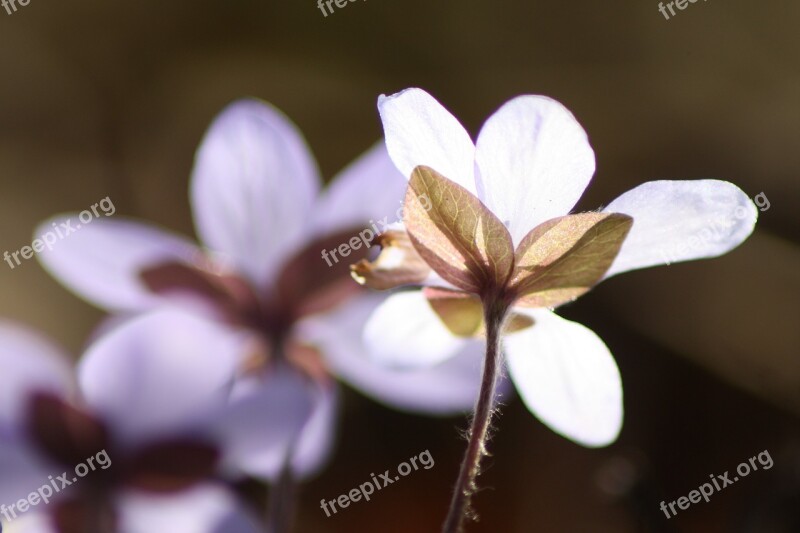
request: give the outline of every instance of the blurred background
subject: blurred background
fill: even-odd
[[[110,195],[120,216],[139,217],[192,236],[187,190],[194,151],[211,118],[234,98],[256,96],[277,105],[300,126],[328,178],[381,136],[375,98],[411,86],[423,87],[445,104],[475,135],[485,117],[509,98],[524,93],[548,94],[567,105],[586,129],[599,160],[596,176],[579,207],[593,210],[643,181],[657,179],[722,178],[738,184],[752,197],[763,191],[771,207],[761,213],[755,234],[735,251],[719,259],[640,271],[611,279],[561,313],[596,330],[615,354],[625,386],[626,421],[619,441],[605,450],[586,450],[546,430],[512,397],[502,411],[476,503],[481,519],[469,532],[800,532],[800,241],[798,177],[800,162],[800,3],[773,0],[696,2],[666,21],[655,0],[601,2],[376,0],[350,3],[324,18],[313,0],[186,0],[125,2],[33,0],[10,16],[0,8],[0,250],[14,251],[29,243],[34,225],[57,212],[79,211]],[[460,437],[466,418],[427,419],[394,412],[348,390],[335,455],[326,471],[301,488],[298,533],[436,531],[442,522],[465,442]],[[64,290],[31,259],[15,269],[0,265],[0,315],[37,327],[77,355],[102,314]],[[436,466],[416,473],[328,519],[319,507],[321,498],[332,499],[427,448]],[[766,449],[775,463],[668,520],[658,508],[660,500],[672,501]]]

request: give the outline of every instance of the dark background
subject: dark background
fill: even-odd
[[[798,180],[800,158],[800,3],[785,1],[699,1],[666,21],[653,0],[611,2],[374,0],[351,3],[325,18],[312,0],[153,1],[123,2],[33,0],[10,17],[0,9],[0,252],[30,244],[33,226],[57,212],[81,210],[110,195],[120,216],[135,216],[192,235],[187,188],[194,150],[208,122],[229,101],[249,94],[275,103],[301,127],[327,178],[381,136],[375,98],[411,86],[422,86],[443,102],[475,134],[484,118],[510,97],[524,93],[547,94],[570,108],[588,132],[598,159],[598,172],[580,206],[592,210],[645,180],[715,177],[735,182],[752,197],[763,190],[772,207],[761,213],[755,234],[735,251],[719,259],[635,272],[606,282],[561,313],[596,330],[617,357],[625,389],[626,422],[619,442],[603,450],[586,450],[547,431],[515,398],[502,411],[476,505],[482,520],[469,532],[630,532],[637,531],[746,532],[800,532],[800,354]],[[298,532],[435,532],[442,521],[464,444],[459,437],[465,418],[429,419],[399,414],[348,392],[336,453],[327,470],[302,488]],[[13,270],[0,265],[0,315],[41,329],[77,354],[102,314],[69,294],[30,260]],[[428,448],[437,466],[416,473],[329,519],[319,508],[320,498],[332,499]],[[764,450],[769,450],[775,467],[753,474],[667,521],[657,503],[673,500]]]

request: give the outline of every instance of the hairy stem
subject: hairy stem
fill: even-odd
[[[484,301],[484,315],[486,327],[486,354],[480,390],[470,430],[467,449],[464,456],[446,520],[443,529],[443,533],[462,533],[466,519],[475,517],[471,507],[472,497],[477,489],[476,480],[480,470],[481,459],[486,453],[486,442],[493,412],[496,386],[500,365],[500,335],[508,309],[507,304],[493,299]]]

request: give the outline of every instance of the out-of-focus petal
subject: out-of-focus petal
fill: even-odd
[[[387,97],[383,95],[378,99],[378,106],[383,124],[388,152],[397,167],[405,178],[409,179],[415,167],[422,165],[428,166],[476,195],[476,188],[474,170],[475,147],[468,133],[453,115],[428,93],[420,89],[410,88]]]
[[[367,241],[384,230],[386,226],[402,219],[402,207],[408,180],[401,175],[388,155],[384,141],[380,141],[358,159],[342,171],[323,192],[315,207],[313,217],[313,232],[317,235],[329,234],[343,229],[360,228]]]
[[[595,157],[585,132],[575,118],[563,105],[547,97],[527,95],[512,99],[491,116],[483,126],[476,143],[476,163],[479,170],[479,197],[508,227],[515,245],[537,225],[551,218],[567,214],[577,202],[594,174]]]
[[[595,447],[608,445],[615,440],[621,428],[623,416],[622,389],[620,375],[611,353],[599,337],[583,325],[566,320],[548,311],[516,309],[535,319],[535,326],[507,336],[504,340],[510,375],[528,409],[555,432],[584,446]]]
[[[16,425],[27,406],[26,404],[32,392],[47,392],[65,396],[74,389],[73,372],[67,356],[47,340],[27,328],[7,322],[0,322],[0,376],[2,380],[0,387],[0,427]]]
[[[308,228],[308,219],[319,188],[319,179],[316,165],[299,130],[279,111],[266,103],[254,100],[242,100],[229,105],[212,123],[197,153],[191,184],[191,196],[197,232],[207,246],[227,256],[257,285],[265,287],[286,256],[300,245]]]
[[[755,205],[741,189],[729,182],[706,179],[702,180],[672,181],[664,180],[647,182],[621,195],[605,208],[605,212],[623,213],[633,217],[633,226],[614,262],[605,277],[609,277],[622,272],[681,261],[715,257],[730,251],[746,239],[753,231],[758,215]]]
[[[390,295],[372,314],[367,321],[363,333],[363,339],[372,360],[380,364],[399,369],[415,369],[432,367],[454,356],[470,341],[453,335],[435,313],[422,291],[413,290]]]
[[[292,470],[297,477],[306,478],[314,475],[322,469],[332,453],[335,443],[339,393],[337,385],[333,381],[317,384],[314,393],[314,407],[311,415],[304,426],[293,449],[291,458]]]
[[[78,219],[74,216],[55,218],[42,223],[35,232],[37,238],[47,239],[44,235],[55,231],[53,227],[72,220],[71,227],[77,230],[54,243],[52,250],[45,249],[37,256],[45,269],[54,277],[79,296],[103,308],[113,311],[140,311],[156,304],[161,300],[149,291],[138,276],[143,268],[167,261],[190,261],[196,260],[199,250],[186,239],[151,226],[135,222],[116,219],[98,219],[77,229]]]
[[[0,435],[0,503],[10,504],[15,503],[48,482],[48,475],[56,475],[55,466],[46,464],[41,456],[33,451],[31,443],[17,435],[2,431]],[[5,524],[5,517],[0,516],[0,520]]]
[[[149,493],[129,492],[119,498],[117,508],[119,515],[119,533],[141,533],[164,532],[197,533],[256,533],[260,531],[257,521],[235,498],[227,489],[214,485],[204,485],[180,494],[167,497],[154,495]]]
[[[54,523],[50,514],[48,514],[46,510],[42,509],[39,511],[28,511],[10,524],[4,525],[4,533],[60,533]]]
[[[226,402],[234,374],[243,352],[241,336],[211,321],[174,309],[162,309],[137,317],[104,335],[89,347],[79,366],[79,381],[87,403],[105,418],[120,439],[121,445],[129,445],[155,436],[174,435],[205,422],[210,412]]]
[[[312,415],[314,397],[311,385],[293,369],[281,369],[267,376],[260,375],[241,380],[232,392],[230,404],[221,412],[214,426],[225,444],[224,457],[224,467],[232,473],[243,472],[255,477],[271,480],[275,479],[284,465],[290,446],[294,445],[301,431]]]
[[[361,337],[361,331],[373,310],[379,305],[383,298],[376,295],[370,295],[356,299],[332,312],[325,315],[308,319],[299,325],[299,333],[304,340],[319,347],[324,356],[331,371],[358,390],[377,401],[400,410],[438,415],[448,415],[466,411],[474,407],[481,381],[484,349],[484,343],[479,340],[468,341],[452,358],[432,367],[416,370],[394,370],[374,362],[367,352]],[[504,399],[509,392],[508,380],[504,378],[499,384],[498,395]]]

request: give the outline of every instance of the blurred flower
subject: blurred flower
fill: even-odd
[[[369,396],[403,409],[443,413],[467,410],[475,402],[481,367],[480,349],[467,349],[439,367],[399,374],[368,361],[360,339],[364,321],[382,298],[353,285],[343,254],[357,259],[367,256],[367,247],[357,246],[358,235],[368,228],[393,222],[407,184],[397,173],[381,142],[346,169],[321,193],[316,165],[299,131],[285,116],[265,103],[249,100],[232,103],[212,124],[198,151],[190,191],[197,234],[207,248],[201,249],[183,238],[141,223],[108,219],[98,220],[39,256],[48,271],[77,294],[102,307],[118,313],[136,313],[171,304],[214,320],[231,330],[251,333],[246,359],[237,370],[236,391],[258,390],[262,379],[279,366],[287,376],[293,371],[314,379],[320,400],[293,453],[292,464],[297,475],[311,473],[323,462],[331,442],[335,412],[336,390],[331,371]],[[248,472],[273,480],[278,472],[254,462]],[[37,233],[45,232],[62,218],[43,223]],[[325,252],[338,250],[339,256],[325,258]]]
[[[674,250],[672,260],[680,261],[718,256],[736,247],[752,232],[757,216],[755,206],[739,188],[728,182],[713,180],[647,182],[624,194],[599,212],[568,215],[586,188],[595,170],[595,157],[584,130],[564,106],[543,96],[523,96],[510,100],[486,121],[475,143],[457,120],[431,96],[420,89],[410,89],[378,100],[389,154],[402,174],[410,178],[404,217],[405,229],[394,229],[378,239],[384,248],[376,261],[354,264],[353,276],[365,285],[381,289],[410,284],[423,285],[426,289],[392,295],[373,313],[365,329],[365,340],[375,359],[389,365],[416,368],[439,364],[466,347],[483,344],[478,338],[484,333],[482,306],[489,299],[511,308],[504,343],[509,373],[529,410],[556,432],[586,446],[603,446],[617,439],[623,416],[621,380],[615,362],[602,340],[588,328],[553,314],[553,308],[573,300],[602,280],[619,273],[664,263],[662,248]],[[713,239],[696,239],[712,220],[729,220]],[[419,198],[424,194],[433,204],[433,209],[424,209]]]
[[[163,524],[158,530],[219,532],[223,522],[240,524],[223,531],[256,531],[230,494],[213,483],[218,474],[239,474],[242,464],[269,455],[279,462],[312,407],[306,384],[284,380],[262,389],[262,394],[228,399],[230,369],[238,362],[241,339],[215,330],[218,326],[172,310],[147,314],[109,332],[89,347],[78,368],[76,381],[65,356],[37,335],[15,326],[0,325],[0,369],[4,378],[0,408],[0,501],[5,518],[21,531],[153,531],[147,524]],[[33,504],[28,511],[17,504],[24,499]],[[191,509],[200,498],[205,502],[203,510]],[[264,424],[249,423],[257,413]]]

